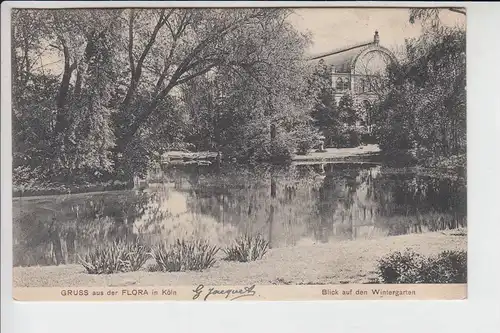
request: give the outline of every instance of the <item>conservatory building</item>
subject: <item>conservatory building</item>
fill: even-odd
[[[332,84],[335,92],[335,98],[337,103],[343,95],[349,92],[357,104],[362,104],[369,105],[380,96],[384,89],[384,82],[383,77],[389,64],[397,62],[393,52],[380,45],[380,37],[378,31],[374,32],[373,40],[355,45],[345,47],[322,54],[311,57],[309,59],[325,66],[327,70],[331,73]]]

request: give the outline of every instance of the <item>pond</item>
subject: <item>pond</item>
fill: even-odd
[[[422,176],[405,170],[391,169],[372,163],[326,163],[283,166],[260,165],[255,167],[227,166],[220,168],[198,165],[174,166],[166,167],[152,179],[145,189],[68,195],[17,198],[13,200],[14,266],[49,265],[76,263],[79,257],[96,246],[117,240],[139,238],[148,245],[180,239],[205,239],[216,245],[223,246],[232,243],[237,236],[245,234],[260,234],[268,240],[271,248],[318,244],[342,240],[373,239],[411,233],[418,233],[466,226],[466,183],[460,178]]]

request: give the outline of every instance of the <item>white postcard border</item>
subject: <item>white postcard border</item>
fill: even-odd
[[[500,276],[498,267],[500,250],[497,238],[500,233],[498,199],[499,178],[496,171],[500,162],[495,145],[499,143],[500,123],[500,91],[498,81],[500,70],[496,63],[500,57],[499,37],[500,25],[500,3],[430,2],[315,2],[242,2],[235,5],[256,6],[353,6],[466,6],[468,19],[467,29],[468,83],[468,220],[472,222],[468,228],[469,260],[469,297],[467,301],[438,301],[380,302],[376,304],[372,301],[284,302],[241,302],[236,305],[230,302],[205,304],[180,302],[102,303],[25,303],[13,302],[11,297],[12,273],[11,178],[10,99],[9,24],[7,6],[61,6],[62,2],[3,2],[2,7],[2,43],[1,146],[2,166],[1,170],[2,234],[2,332],[77,332],[100,331],[104,332],[143,331],[184,331],[188,332],[209,331],[247,332],[264,331],[303,332],[439,332],[447,331],[466,332],[474,330],[482,332],[495,332],[499,330],[500,297],[498,281]],[[175,6],[235,6],[227,2],[175,2]],[[97,4],[107,6],[121,5],[132,6],[145,4],[138,2],[112,1]],[[70,2],[67,6],[74,7],[78,5],[95,6],[97,2]],[[174,2],[149,2],[147,6],[169,5]]]

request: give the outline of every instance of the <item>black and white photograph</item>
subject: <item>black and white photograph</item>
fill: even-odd
[[[467,214],[466,9],[458,7],[254,7],[133,7],[96,8],[11,8],[10,13],[11,114],[12,156],[12,226],[13,288],[66,288],[70,294],[89,288],[124,287],[131,288],[162,287],[175,295],[175,287],[189,286],[188,300],[207,295],[202,286],[239,286],[243,289],[222,289],[217,292],[233,298],[252,296],[262,287],[321,286],[314,299],[335,293],[335,285],[370,285],[370,291],[389,285],[467,285]]]

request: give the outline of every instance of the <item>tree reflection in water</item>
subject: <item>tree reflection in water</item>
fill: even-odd
[[[319,164],[311,165],[236,167],[213,168],[205,166],[166,167],[163,179],[171,180],[153,184],[144,191],[122,191],[93,194],[14,199],[14,265],[52,265],[77,262],[77,257],[96,245],[120,239],[134,239],[140,236],[146,243],[183,238],[205,238],[220,245],[231,242],[238,234],[259,233],[268,239],[273,247],[293,246],[318,242],[324,243],[341,239],[372,238],[466,226],[466,186],[463,180],[427,177],[391,170],[372,164]]]

